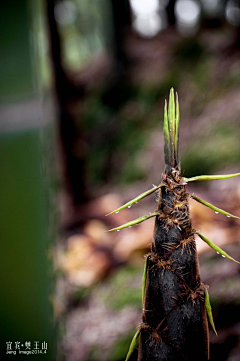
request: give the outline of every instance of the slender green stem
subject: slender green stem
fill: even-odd
[[[137,340],[140,334],[140,330],[138,330],[135,334],[130,345],[128,353],[126,357],[125,361],[128,361],[133,351],[136,346],[137,342]]]
[[[210,302],[209,294],[206,288],[205,287],[204,293],[205,291],[205,305],[207,313],[209,320],[210,323],[216,335],[217,335],[217,332],[215,327],[213,318],[211,305]]]
[[[236,261],[235,259],[230,256],[218,246],[215,244],[209,239],[205,236],[203,235],[199,232],[195,231],[194,233],[195,233],[205,242],[213,249],[218,253],[222,255],[222,256],[227,258],[239,264],[240,264],[240,262]]]
[[[178,164],[179,160],[179,153],[178,149],[179,139],[179,127],[180,115],[179,106],[178,95],[176,92],[176,120],[175,143],[175,150],[176,164]]]
[[[178,164],[178,149],[179,127],[179,120],[180,116],[178,99],[178,95],[176,93],[176,102],[175,104],[174,90],[172,87],[170,91],[169,97],[168,110],[167,107],[167,103],[165,100],[164,115],[164,130],[163,128],[164,136],[164,143],[165,165],[165,169],[167,172],[171,172],[171,168],[175,168]]]
[[[114,210],[106,215],[107,216],[114,213],[117,213],[122,210],[126,208],[131,208],[131,206],[137,203],[144,198],[153,193],[163,186],[163,184],[158,184],[160,185],[156,186],[149,190],[139,195],[133,199],[122,206]]]
[[[175,89],[171,88],[169,97],[168,116],[169,130],[170,140],[171,158],[171,166],[174,167],[175,165],[175,154],[174,149],[175,149],[174,145],[175,141],[175,105],[174,94],[174,90]]]
[[[107,231],[108,232],[116,231],[120,231],[120,230],[125,228],[132,227],[132,226],[140,223],[146,220],[155,216],[159,215],[159,211],[157,211],[149,215],[145,215],[139,218],[126,223],[120,226]]]
[[[171,151],[170,142],[169,127],[167,109],[167,102],[165,99],[164,116],[164,125],[163,129],[164,137],[164,150],[165,160],[165,164],[170,166],[171,164]]]
[[[229,213],[209,203],[196,196],[192,195],[191,194],[191,198],[204,205],[214,210],[216,214],[217,213],[220,213],[227,216],[228,217],[230,217],[240,219],[240,218]]]
[[[147,271],[148,259],[148,257],[147,257],[144,265],[144,269],[142,281],[142,305],[144,305],[145,292],[146,288]]]
[[[218,180],[227,179],[238,176],[240,175],[240,173],[235,173],[237,174],[220,175],[205,175],[197,176],[189,178],[183,178],[183,182],[185,182],[187,183],[191,181],[205,181]]]

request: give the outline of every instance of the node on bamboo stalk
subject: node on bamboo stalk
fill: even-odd
[[[182,177],[179,161],[178,141],[179,137],[179,122],[180,116],[178,98],[177,94],[175,99],[173,87],[170,91],[169,103],[165,102],[164,113],[164,142],[165,170],[162,176],[162,182],[157,186],[143,193],[111,213],[117,213],[123,209],[131,206],[150,194],[156,191],[160,192],[157,208],[151,215],[144,216],[109,231],[119,230],[142,222],[151,217],[155,217],[154,235],[151,250],[147,255],[144,269],[142,294],[143,304],[143,312],[142,321],[132,341],[125,361],[128,361],[139,337],[138,361],[209,361],[209,343],[207,317],[215,333],[216,331],[213,320],[208,291],[208,287],[201,282],[195,239],[196,234],[219,254],[235,262],[239,263],[211,241],[207,237],[192,229],[191,219],[189,212],[189,197],[218,212],[230,217],[239,218],[195,196],[190,196],[186,190],[187,183],[193,181],[226,179],[240,175],[240,173],[227,175],[201,176],[189,178]]]

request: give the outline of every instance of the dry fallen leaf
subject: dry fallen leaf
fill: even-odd
[[[66,273],[68,280],[72,283],[79,286],[88,287],[102,278],[108,270],[110,266],[110,260],[108,256],[104,251],[96,250],[90,238],[84,235],[75,235],[70,237],[68,241],[68,245],[65,254],[65,258],[63,263],[63,267]]]

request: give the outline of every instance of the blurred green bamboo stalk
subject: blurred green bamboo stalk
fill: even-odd
[[[49,232],[48,211],[43,167],[41,135],[41,119],[39,94],[36,90],[36,80],[39,76],[39,69],[35,62],[36,58],[34,38],[37,34],[33,32],[33,21],[31,9],[39,20],[39,2],[35,2],[31,5],[34,9],[29,8],[29,1],[15,0],[10,2],[1,2],[0,12],[2,44],[1,48],[0,107],[0,114],[5,116],[4,121],[5,128],[0,128],[0,152],[1,166],[0,189],[1,196],[0,209],[1,225],[0,229],[1,247],[0,278],[1,292],[0,311],[1,359],[14,359],[10,355],[6,355],[7,348],[16,352],[17,359],[19,351],[33,350],[37,347],[43,354],[31,354],[30,359],[54,360],[53,351],[53,331],[52,306],[49,299],[51,286],[51,271],[50,260],[48,256],[49,245]],[[30,43],[30,33],[32,38]]]

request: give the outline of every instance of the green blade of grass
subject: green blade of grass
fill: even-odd
[[[171,165],[171,147],[170,143],[169,126],[168,119],[167,106],[167,102],[165,99],[164,116],[164,125],[163,129],[164,137],[164,150],[165,160],[165,164],[170,165]]]
[[[171,164],[173,168],[175,165],[175,154],[174,150],[175,132],[175,107],[174,94],[174,90],[175,89],[171,88],[169,97],[168,114],[169,132],[170,136],[170,140],[171,158]]]
[[[197,176],[189,178],[183,178],[183,182],[197,181],[205,181],[218,180],[227,179],[238,176],[240,175],[240,173],[235,173],[237,174],[220,175],[205,175]]]
[[[179,150],[178,152],[179,144],[179,127],[180,115],[179,106],[178,95],[176,92],[176,119],[175,142],[175,153],[176,161],[176,165],[178,165],[179,159]]]
[[[157,190],[163,186],[163,184],[159,184],[161,185],[156,186],[149,190],[141,194],[133,199],[122,206],[111,212],[106,215],[107,216],[114,213],[118,213],[120,211],[126,208],[131,208],[131,206],[137,203],[144,198],[153,193]]]
[[[128,353],[126,357],[125,361],[128,361],[137,343],[137,340],[139,336],[140,332],[140,330],[138,330],[135,334],[130,345]]]
[[[120,231],[122,229],[127,228],[140,223],[152,217],[159,215],[159,212],[157,211],[149,215],[145,215],[139,218],[126,223],[120,226],[107,231],[107,232],[116,231]]]
[[[195,231],[196,234],[205,242],[213,249],[218,253],[220,254],[224,257],[228,258],[228,259],[233,261],[239,264],[240,264],[240,262],[236,261],[235,259],[230,256],[218,246],[215,244],[209,239],[205,236],[203,235],[199,232]]]
[[[142,305],[144,305],[145,292],[146,288],[147,271],[148,259],[148,258],[147,256],[144,266],[144,268],[142,282]]]
[[[175,114],[175,103],[174,94],[174,90],[175,89],[171,88],[169,98],[168,116],[169,124],[169,129],[171,130],[172,134],[173,141],[175,138],[175,132],[176,128],[175,119],[176,121]]]
[[[204,205],[210,208],[216,212],[216,213],[220,213],[227,216],[228,217],[230,217],[240,219],[240,218],[229,213],[209,203],[205,201],[200,198],[193,195],[191,195],[191,198]]]
[[[210,302],[209,294],[207,290],[205,288],[204,292],[205,290],[205,305],[209,321],[216,335],[217,335],[217,332],[215,327],[213,318],[211,305]]]

